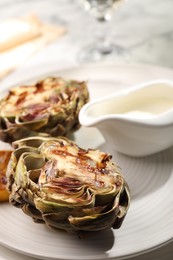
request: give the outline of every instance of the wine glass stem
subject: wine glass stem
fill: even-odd
[[[105,55],[111,53],[113,50],[113,46],[109,39],[107,31],[108,33],[109,29],[108,31],[107,21],[105,20],[98,20],[98,29],[96,33],[96,49],[100,54]]]

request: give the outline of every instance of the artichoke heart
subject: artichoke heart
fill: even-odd
[[[58,136],[66,136],[76,130],[80,127],[78,116],[80,110],[84,104],[88,102],[89,98],[89,94],[86,83],[73,80],[65,80],[60,77],[48,77],[39,81],[35,84],[18,86],[10,90],[6,97],[3,98],[0,102],[0,139],[6,142],[12,143],[14,141],[26,137],[39,135]]]
[[[21,139],[13,143],[14,149],[7,170],[8,188],[10,192],[10,202],[15,206],[19,207],[36,221],[43,221],[49,226],[70,231],[94,231],[107,229],[112,227],[116,229],[120,227],[129,208],[130,200],[129,188],[119,168],[111,159],[111,155],[105,153],[98,150],[90,149],[86,150],[81,148],[72,141],[64,137],[46,137],[37,136]]]

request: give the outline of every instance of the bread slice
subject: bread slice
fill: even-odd
[[[0,202],[8,201],[9,195],[9,193],[7,189],[6,188],[7,179],[6,178],[6,171],[9,160],[11,156],[11,152],[13,151],[7,150],[3,150],[5,151],[0,151]]]

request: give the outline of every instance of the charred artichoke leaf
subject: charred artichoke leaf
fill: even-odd
[[[24,138],[13,143],[16,148],[12,154],[7,171],[8,185],[10,193],[10,200],[12,204],[22,208],[24,212],[36,220],[42,219],[46,224],[52,227],[64,229],[68,231],[94,231],[106,229],[111,227],[116,228],[120,227],[128,210],[130,202],[130,195],[128,186],[123,176],[119,167],[112,161],[111,156],[98,150],[90,149],[86,150],[81,148],[74,142],[64,137],[37,137]]]

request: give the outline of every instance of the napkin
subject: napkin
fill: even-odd
[[[26,16],[28,17],[15,18],[4,21],[0,23],[0,36],[1,34],[0,41],[0,79],[1,79],[20,65],[24,62],[31,56],[35,53],[39,51],[43,48],[49,43],[55,40],[66,32],[66,28],[62,26],[58,26],[50,24],[44,23],[34,14]]]

